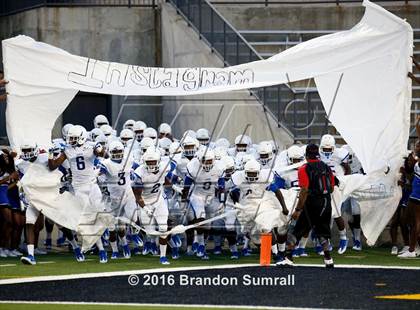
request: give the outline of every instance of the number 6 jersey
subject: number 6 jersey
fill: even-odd
[[[94,153],[95,145],[94,143],[87,142],[81,146],[71,146],[67,145],[64,150],[64,152],[70,165],[70,167],[72,174],[72,185],[77,187],[88,184],[96,183],[96,175],[94,169],[94,161],[96,157]]]

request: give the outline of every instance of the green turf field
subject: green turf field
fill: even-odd
[[[186,307],[176,307],[172,306],[168,307],[152,306],[143,307],[137,306],[115,305],[88,305],[66,304],[4,304],[0,304],[0,310],[28,310],[26,309],[35,310],[98,310],[118,310],[116,309],[127,310],[145,309],[156,310],[166,310],[181,309]],[[196,310],[207,309],[228,310],[239,309],[237,308],[205,308],[201,307],[199,308],[189,307],[185,309]],[[250,307],[244,309],[254,309]]]
[[[38,264],[34,266],[23,265],[18,258],[0,258],[0,279],[8,279],[13,278],[72,274],[115,271],[134,270],[156,268],[166,268],[196,266],[211,266],[225,264],[234,264],[259,263],[259,254],[254,254],[249,257],[242,257],[238,260],[230,260],[228,256],[216,256],[210,255],[210,260],[204,261],[197,258],[184,256],[177,260],[170,259],[171,264],[167,266],[160,265],[158,261],[158,257],[146,256],[134,256],[130,259],[109,260],[107,264],[99,264],[97,255],[86,255],[87,261],[80,263],[76,262],[71,253],[53,253],[46,255],[41,255],[37,256],[37,260]],[[411,266],[420,267],[420,257],[417,259],[399,259],[395,256],[390,255],[388,248],[370,248],[362,251],[361,253],[349,250],[343,255],[333,254],[336,265],[343,264],[356,264],[371,265],[394,266]],[[315,264],[319,264],[323,263],[322,258],[314,253],[309,251],[309,257],[295,259],[295,263]]]

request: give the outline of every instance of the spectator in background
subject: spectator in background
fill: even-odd
[[[2,101],[6,100],[7,94],[5,91],[5,85],[9,82],[4,79],[4,75],[3,71],[0,70],[0,101]]]

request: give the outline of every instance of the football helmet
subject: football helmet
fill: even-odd
[[[143,137],[144,130],[148,127],[147,126],[143,121],[138,121],[134,123],[133,130],[136,136],[137,141],[140,142]]]
[[[95,141],[98,136],[104,133],[98,128],[93,128],[90,132],[89,136],[90,140],[91,141]]]
[[[39,149],[36,143],[30,142],[25,142],[27,143],[23,143],[20,147],[21,153],[21,158],[26,161],[34,159],[38,156],[39,152]]]
[[[119,138],[123,146],[128,146],[127,145],[129,141],[134,139],[134,133],[131,129],[125,128],[127,129],[123,129],[120,133],[120,137]]]
[[[204,128],[201,128],[197,130],[196,134],[196,138],[199,142],[200,144],[205,146],[209,145],[210,141],[210,135],[208,130]]]
[[[320,149],[320,154],[326,158],[326,159],[330,159],[335,149],[335,139],[332,135],[328,134],[326,134],[322,136],[319,149]]]
[[[109,121],[108,121],[107,117],[101,114],[95,116],[94,121],[94,126],[95,128],[99,128],[103,125],[109,125]]]
[[[252,141],[250,137],[246,135],[240,135],[235,138],[235,144],[237,153],[238,152],[247,152],[249,147],[252,145]]]
[[[260,143],[258,147],[259,161],[263,166],[266,165],[272,160],[273,156],[273,149],[272,144],[266,141],[264,141]]]
[[[108,152],[111,160],[114,161],[120,162],[124,157],[124,147],[123,143],[117,140],[115,140],[111,142],[109,146]]]
[[[128,121],[127,119],[123,125],[123,129],[128,129],[133,130],[133,129],[135,122],[133,119],[129,119]]]
[[[227,149],[230,147],[230,142],[225,138],[220,138],[216,140],[215,145],[217,147],[221,147]]]
[[[213,149],[215,157],[216,160],[220,160],[223,157],[228,155],[226,149],[222,147],[217,147]]]
[[[87,132],[85,128],[83,126],[79,125],[73,125],[69,130],[67,136],[67,143],[72,146],[81,145],[82,145],[86,142],[87,138]]]
[[[184,140],[182,141],[182,145],[183,155],[187,157],[194,157],[199,147],[199,143],[196,139],[189,136],[186,136]]]
[[[182,152],[182,148],[179,143],[178,141],[174,141],[176,142],[172,142],[170,146],[169,151],[171,156],[175,154],[181,153]]]
[[[232,175],[235,171],[235,164],[234,159],[230,156],[225,156],[220,160],[223,162],[224,172],[225,178],[230,179]]]
[[[301,147],[297,145],[291,145],[287,150],[287,155],[288,163],[289,165],[300,162],[304,160],[304,153]]]
[[[198,160],[199,160],[204,171],[208,172],[214,167],[215,155],[212,149],[202,149],[198,152],[197,156]]]
[[[161,123],[158,129],[159,134],[163,136],[171,135],[172,134],[172,130],[170,125],[166,123],[162,123],[162,125]]]
[[[143,161],[147,171],[150,173],[156,173],[159,171],[159,167],[161,156],[159,151],[153,146],[149,147],[143,155]]]
[[[259,163],[254,159],[252,159],[248,161],[244,166],[245,180],[246,178],[247,182],[254,182],[258,181],[261,168]]]
[[[62,128],[62,137],[65,142],[67,139],[67,134],[69,129],[73,126],[74,126],[73,124],[69,123],[65,124]]]
[[[143,155],[146,151],[147,151],[149,147],[153,146],[154,148],[155,144],[155,143],[153,139],[149,137],[145,137],[141,140],[140,144],[140,148]]]
[[[144,137],[148,137],[152,139],[156,139],[157,137],[157,132],[154,128],[150,127],[147,127],[144,131],[143,133]]]
[[[164,156],[169,156],[170,154],[170,147],[172,143],[172,142],[169,138],[165,137],[159,139],[159,147],[163,150]]]
[[[111,126],[106,124],[100,127],[100,129],[106,137],[108,137],[112,136],[113,132],[113,130]]]

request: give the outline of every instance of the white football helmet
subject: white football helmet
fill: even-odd
[[[196,139],[189,136],[186,136],[184,140],[182,141],[182,145],[183,155],[187,157],[194,157],[199,147],[199,143]]]
[[[107,117],[101,114],[95,116],[94,121],[94,126],[95,128],[99,128],[104,125],[109,125],[109,121],[108,121]]]
[[[197,155],[198,160],[199,160],[204,171],[208,172],[213,168],[215,159],[215,155],[212,149],[201,149],[200,150]]]
[[[245,164],[249,161],[251,160],[255,160],[255,157],[251,154],[244,154],[241,159],[241,166],[242,168],[240,169],[244,169]]]
[[[234,159],[230,156],[223,156],[221,160],[223,163],[224,170],[224,174],[225,178],[230,179],[232,174],[235,172],[235,164]]]
[[[200,144],[205,146],[209,145],[210,141],[210,135],[208,130],[204,128],[201,128],[197,130],[196,134],[196,138],[199,142]]]
[[[133,129],[135,122],[133,119],[129,119],[128,121],[127,119],[123,125],[123,129],[128,129],[133,130]]]
[[[117,140],[115,140],[111,142],[109,146],[108,152],[111,160],[119,162],[120,161],[124,158],[124,147],[123,143]]]
[[[172,143],[170,146],[169,151],[171,156],[173,156],[175,154],[181,153],[182,151],[182,147],[181,147],[179,142],[177,141],[173,142]]]
[[[251,159],[245,164],[244,169],[245,177],[248,183],[249,182],[254,182],[258,181],[261,168],[259,163],[254,159]]]
[[[125,129],[124,129],[120,132],[120,136],[119,138],[123,146],[127,146],[128,142],[134,139],[134,133],[131,129],[127,128]]]
[[[171,135],[172,134],[172,130],[170,125],[166,123],[162,123],[162,125],[161,123],[158,129],[159,134],[163,136]]]
[[[145,137],[141,140],[140,145],[141,153],[144,154],[151,146],[155,147],[155,142],[152,138],[148,137]]]
[[[187,136],[191,137],[195,139],[196,137],[196,132],[192,130],[188,130],[184,132],[181,140],[184,140]]]
[[[215,145],[217,147],[219,147],[227,149],[230,147],[230,141],[225,138],[218,138],[220,139],[216,140]]]
[[[98,128],[93,128],[90,132],[89,137],[90,135],[90,141],[95,141],[98,136],[104,133]]]
[[[149,147],[143,155],[143,161],[147,171],[151,173],[156,173],[159,171],[159,167],[161,156],[159,151],[153,146]]]
[[[157,132],[154,128],[150,127],[147,127],[144,131],[143,133],[144,137],[148,137],[152,139],[157,139]]]
[[[25,142],[20,146],[21,154],[21,158],[26,161],[34,159],[38,156],[39,152],[39,149],[36,143],[32,142]]]
[[[169,156],[170,154],[170,147],[172,143],[172,142],[169,138],[165,137],[159,139],[159,146],[163,151],[165,156]]]
[[[235,138],[235,144],[237,153],[238,152],[247,152],[249,147],[252,145],[252,141],[250,137],[246,135],[240,135]]]
[[[148,127],[147,126],[143,121],[138,121],[134,123],[133,130],[136,136],[137,141],[140,142],[143,137],[144,130]]]
[[[62,137],[65,142],[67,139],[67,134],[69,129],[73,126],[74,126],[73,124],[69,123],[65,124],[62,128]]]
[[[213,149],[216,161],[217,160],[221,160],[221,158],[228,155],[226,149],[222,147],[217,147]]]
[[[106,137],[108,137],[112,136],[113,132],[113,130],[111,126],[106,124],[100,127],[100,129]]]
[[[287,155],[288,163],[289,165],[300,162],[304,160],[304,153],[301,147],[297,145],[291,145],[287,150]]]
[[[330,159],[335,149],[335,139],[332,135],[328,134],[326,134],[322,136],[319,149],[321,155],[325,157],[326,159]]]
[[[82,145],[86,142],[87,138],[87,132],[85,128],[83,126],[79,125],[73,125],[69,130],[67,136],[67,143],[72,146],[81,145]]]
[[[104,149],[105,150],[106,150],[108,141],[108,139],[101,131],[101,134],[97,136],[95,140],[93,141],[96,143],[97,143],[101,144]]]
[[[260,143],[258,147],[259,161],[264,167],[266,165],[272,160],[273,156],[273,148],[271,144],[267,141],[264,141]]]

